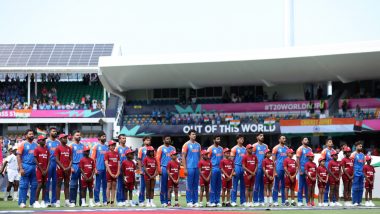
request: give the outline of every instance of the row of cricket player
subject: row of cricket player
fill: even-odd
[[[308,145],[308,138],[303,138],[302,144],[295,152],[286,146],[286,137],[281,134],[276,145],[271,151],[264,142],[264,136],[261,132],[256,135],[256,143],[244,146],[244,136],[236,135],[236,145],[232,149],[220,147],[221,140],[220,136],[213,136],[213,144],[206,150],[202,150],[200,144],[196,142],[196,130],[190,130],[188,134],[189,140],[182,146],[182,164],[186,178],[186,197],[187,207],[210,206],[208,207],[237,206],[237,193],[240,189],[240,205],[247,207],[270,206],[304,206],[303,196],[305,196],[305,206],[343,206],[339,201],[339,189],[341,177],[344,184],[344,206],[361,206],[363,191],[365,187],[366,206],[374,206],[372,202],[372,192],[375,172],[370,157],[363,154],[361,141],[356,142],[356,151],[352,152],[349,147],[344,148],[344,158],[339,163],[331,139],[326,140],[326,147],[315,164],[313,151]],[[61,186],[64,185],[65,206],[113,206],[116,195],[116,206],[135,206],[156,207],[153,201],[156,177],[160,175],[160,202],[163,207],[173,206],[178,207],[178,191],[181,165],[178,161],[178,156],[169,136],[163,136],[163,145],[156,150],[151,145],[151,137],[143,137],[143,145],[138,151],[138,158],[136,163],[134,151],[126,147],[126,135],[118,136],[119,145],[116,149],[116,142],[110,140],[106,145],[106,136],[103,131],[98,134],[99,142],[91,148],[81,144],[81,131],[73,131],[72,136],[72,143],[67,146],[68,134],[57,135],[57,129],[51,128],[48,139],[41,135],[34,141],[34,133],[31,129],[26,132],[26,141],[17,148],[18,167],[21,174],[18,203],[20,207],[26,207],[27,193],[30,187],[30,205],[35,208],[50,206],[60,207]],[[140,176],[139,196],[136,205],[132,200],[133,190],[137,188],[135,175]],[[298,174],[298,199],[295,203],[296,178]],[[198,186],[200,186],[200,204],[198,200]],[[79,186],[80,199],[76,205]],[[86,201],[87,189],[89,193],[88,205]],[[281,190],[281,204],[277,199]],[[315,196],[315,188],[318,188],[319,195]],[[42,189],[42,202],[38,201]],[[102,189],[102,203],[100,199],[100,189]],[[203,195],[207,201],[203,205]],[[51,198],[49,194],[50,185],[51,185]],[[314,203],[316,196],[318,204]],[[171,201],[174,194],[174,202]]]

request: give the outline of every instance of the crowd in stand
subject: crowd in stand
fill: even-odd
[[[39,94],[41,95],[32,95],[32,101],[30,105],[27,104],[26,84],[28,77],[25,77],[24,81],[20,80],[20,76],[11,77],[11,79],[8,74],[5,77],[5,81],[0,83],[0,110],[19,110],[23,109],[44,110],[76,110],[99,109],[104,109],[104,105],[103,101],[99,101],[91,98],[89,94],[84,94],[79,103],[73,100],[69,103],[63,103],[58,100],[57,91],[56,87],[54,86],[49,89],[43,86]],[[41,83],[49,82],[54,83],[59,82],[60,78],[60,74],[46,74],[42,73],[41,76]],[[95,83],[99,81],[97,75],[92,76],[88,74],[83,76],[84,84],[90,85]],[[31,77],[31,82],[33,83],[35,78],[33,73]]]

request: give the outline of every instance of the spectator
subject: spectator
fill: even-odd
[[[359,104],[357,104],[356,107],[356,113],[359,114],[361,113],[361,108]]]
[[[321,100],[323,95],[323,90],[321,86],[319,84],[317,91],[317,100]]]
[[[272,96],[272,101],[277,101],[278,99],[278,95],[277,91],[275,91]]]
[[[348,105],[347,100],[343,100],[342,107],[342,111],[345,118],[348,109]]]
[[[305,93],[305,100],[308,100],[306,101],[310,100],[310,96],[311,96],[309,89],[307,89]]]
[[[44,86],[41,92],[41,94],[44,96],[42,97],[47,97],[48,91],[46,87]]]
[[[325,114],[326,106],[325,105],[325,101],[324,100],[320,100],[320,112],[321,114]]]

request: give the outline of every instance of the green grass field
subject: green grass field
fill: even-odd
[[[271,211],[253,211],[256,213],[268,213],[268,212],[276,214],[287,214],[292,213],[301,214],[321,214],[321,211],[323,212],[323,210],[269,210]],[[380,210],[378,209],[365,209],[361,210],[355,209],[349,210],[351,209],[343,209],[341,210],[329,210],[324,212],[327,212],[337,214],[361,214],[359,213],[365,214],[369,213],[370,214],[376,214],[380,212]],[[18,207],[17,202],[11,201],[3,201],[3,193],[0,193],[0,210],[22,210]],[[64,197],[62,194],[61,196],[61,208],[47,208],[43,210],[60,210],[66,209],[64,210],[73,209],[82,209],[79,207],[72,208],[64,207],[62,206],[64,203]],[[186,205],[185,196],[180,196],[179,201],[182,207],[186,207]],[[160,196],[155,196],[155,203],[158,207],[160,206],[159,197]],[[375,205],[380,207],[380,199],[375,199],[374,201]],[[111,207],[97,207],[97,209],[106,209]],[[134,200],[137,200],[137,196],[134,196]],[[243,212],[246,210],[239,210],[239,212]],[[29,200],[28,202],[27,200],[27,207],[28,207]],[[43,209],[34,209],[36,210],[41,210]],[[34,208],[26,208],[28,209],[32,209]],[[246,211],[249,212],[253,212],[251,211]],[[127,209],[129,208],[124,208]]]

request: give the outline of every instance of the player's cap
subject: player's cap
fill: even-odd
[[[343,150],[345,152],[351,152],[351,151],[350,147],[346,146]]]
[[[318,159],[319,164],[321,161],[325,161],[325,158],[322,158],[322,157]]]
[[[330,153],[331,156],[336,155],[337,155],[337,152],[334,150],[333,149]]]
[[[152,146],[148,146],[147,149],[147,151],[154,151],[154,148]]]
[[[176,150],[174,150],[170,152],[170,155],[176,155],[177,154]]]
[[[250,149],[254,147],[250,144],[249,143],[246,147],[246,149]]]
[[[90,151],[90,147],[89,146],[85,146],[83,150],[85,152],[86,151]]]
[[[64,133],[63,133],[59,135],[58,138],[59,139],[61,139],[67,137],[68,135]]]
[[[294,153],[293,149],[289,149],[288,148],[287,153]]]
[[[47,138],[43,135],[39,135],[37,138],[37,142],[41,141],[46,139]]]
[[[367,162],[368,161],[372,159],[371,156],[368,155],[367,154],[365,158]]]
[[[126,150],[125,154],[127,155],[131,153],[133,153],[135,152],[131,149],[127,149],[129,150]]]
[[[202,150],[201,153],[201,155],[205,155],[209,153],[207,150]]]
[[[271,152],[270,149],[266,149],[264,152],[266,153]]]
[[[314,157],[314,153],[310,151],[311,152],[309,152],[305,155],[308,157]]]
[[[230,152],[230,149],[228,148],[224,148],[223,151],[223,153]]]
[[[108,146],[115,145],[117,143],[115,141],[111,140],[108,142]]]

